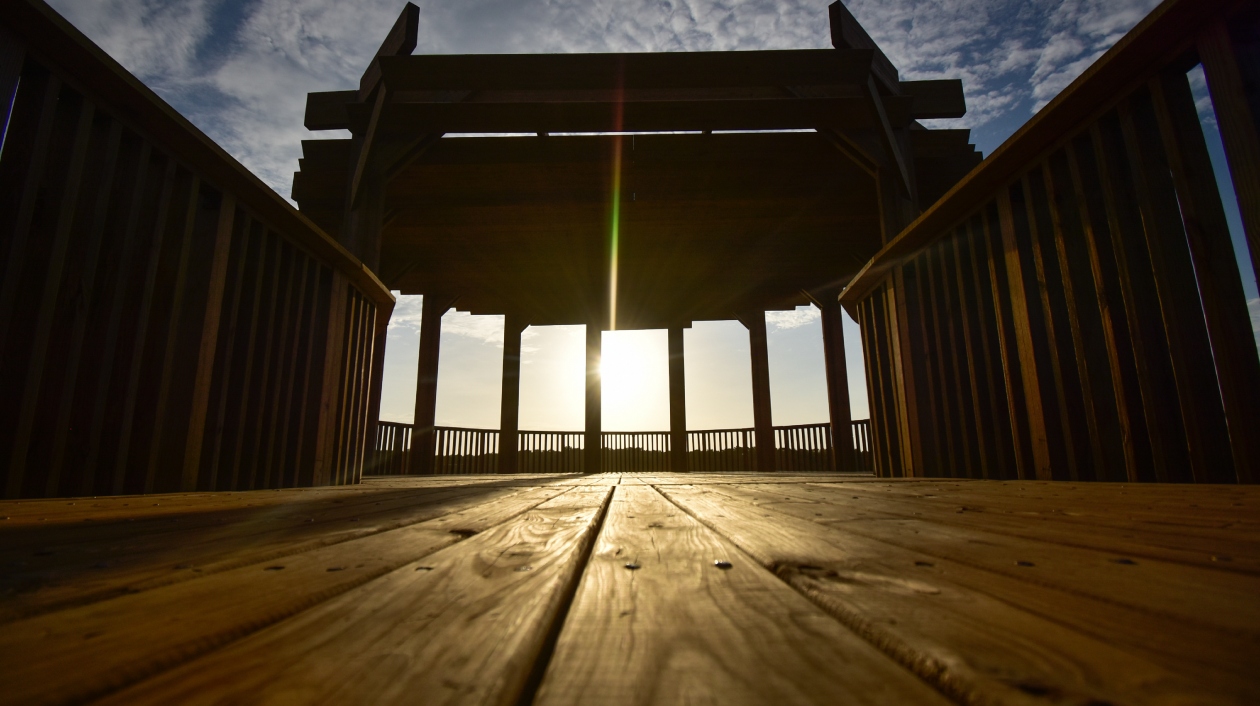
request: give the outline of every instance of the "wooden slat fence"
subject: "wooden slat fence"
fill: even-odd
[[[583,465],[584,434],[579,432],[521,431],[518,434],[518,466],[520,472],[539,473],[574,473],[582,471]]]
[[[750,472],[756,468],[754,430],[749,428],[695,431],[688,431],[688,467],[690,471],[709,472]]]
[[[402,423],[379,421],[377,425],[373,458],[367,470],[364,475],[406,475],[410,466],[412,425]]]
[[[868,373],[875,468],[879,475],[1177,482],[1256,482],[1260,476],[1260,369],[1242,283],[1187,72],[1202,64],[1222,134],[1253,262],[1260,253],[1260,86],[1260,12],[1257,5],[1209,0],[1168,0],[961,182],[880,251],[840,297],[861,324]]]
[[[0,5],[0,127],[5,137],[0,159],[0,485],[4,498],[266,488],[357,482],[378,400],[384,328],[394,299],[364,266],[39,0],[8,0]]]
[[[632,471],[665,472],[670,471],[669,446],[670,448],[669,432],[604,432],[602,436],[603,468],[605,472],[628,472]]]
[[[437,473],[493,473],[497,471],[499,436],[498,430],[445,427],[435,427],[435,468]],[[689,467],[692,471],[715,472],[750,472],[755,469],[753,429],[689,431]],[[584,434],[580,432],[520,431],[518,435],[520,473],[574,473],[583,471]],[[607,472],[665,472],[670,470],[669,458],[670,442],[668,432],[603,432],[603,466]],[[777,471],[830,471],[830,424],[775,427]],[[381,421],[377,426],[373,458],[365,475],[407,474],[411,449],[411,424]],[[870,472],[869,420],[854,420],[853,441],[859,472]]]

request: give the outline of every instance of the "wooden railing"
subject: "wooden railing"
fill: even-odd
[[[749,428],[688,431],[688,469],[694,472],[749,472],[755,470],[756,464],[754,437],[754,430]]]
[[[359,479],[379,398],[383,337],[394,298],[365,267],[41,1],[7,0],[0,4],[0,129],[5,136],[0,159],[0,486],[4,498],[264,488],[349,483]]]
[[[669,432],[603,432],[602,437],[603,468],[605,472],[625,472],[629,471],[666,472],[670,470],[669,449],[670,445]]]
[[[495,473],[498,466],[499,430],[446,427],[435,427],[435,474]],[[688,431],[688,466],[692,472],[752,472],[755,468],[753,428]],[[584,433],[569,431],[519,431],[518,436],[519,471],[531,473],[577,473],[583,471]],[[668,432],[603,432],[603,468],[608,472],[669,472],[670,436]],[[830,424],[775,426],[776,471],[831,471]],[[369,460],[366,475],[396,475],[410,472],[411,424],[378,421],[373,457]],[[855,420],[851,427],[858,472],[871,472],[869,420]]]
[[[582,471],[583,463],[584,433],[578,432],[527,431],[519,431],[518,436],[518,467],[520,472],[541,473],[577,473]]]
[[[377,423],[373,456],[364,475],[404,475],[408,473],[411,465],[412,424],[381,421]]]
[[[840,296],[861,326],[870,389],[875,466],[879,475],[1134,481],[1256,482],[1260,477],[1260,368],[1240,274],[1187,71],[1200,64],[1205,73],[1238,199],[1253,264],[1260,255],[1260,68],[1255,58],[1260,16],[1255,4],[1213,0],[1167,0],[970,174],[883,248]]]

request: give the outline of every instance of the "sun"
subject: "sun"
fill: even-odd
[[[602,385],[604,428],[610,431],[655,430],[668,428],[668,387],[667,342],[665,331],[619,331],[604,333],[600,370]]]

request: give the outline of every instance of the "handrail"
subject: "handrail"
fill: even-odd
[[[497,471],[499,434],[498,429],[435,426],[435,472],[439,474],[458,473],[493,473]],[[750,472],[755,469],[753,428],[736,428],[688,431],[689,470],[709,472]],[[584,433],[579,431],[518,431],[518,472],[574,473],[583,471]],[[603,432],[604,469],[608,472],[642,471],[669,472],[670,433],[666,431],[608,432]],[[825,472],[831,469],[830,423],[775,426],[776,470]],[[393,475],[409,473],[412,424],[382,421],[377,423],[374,454],[364,475]],[[871,472],[869,420],[853,420],[852,436],[858,472]]]
[[[40,0],[7,0],[0,4],[0,24],[21,28],[20,35],[27,51],[38,52],[41,61],[56,64],[74,77],[79,84],[90,87],[95,99],[122,115],[137,128],[195,165],[210,182],[235,195],[240,203],[256,211],[318,257],[331,263],[377,304],[393,304],[396,300],[387,287],[357,258],[288,202],[44,2]]]
[[[377,413],[385,332],[395,297],[359,260],[309,220],[40,0],[8,0],[0,4],[0,128],[6,133],[0,163],[0,372],[0,460],[0,494],[24,497],[271,488],[358,482]]]
[[[1260,419],[1260,365],[1241,273],[1189,71],[1202,67],[1230,171],[1253,266],[1260,268],[1260,70],[1254,60],[1255,37],[1260,35],[1260,10],[1240,0],[1165,0],[1031,120],[875,255],[839,296],[862,328],[871,410],[872,455],[878,475],[1026,479],[1188,482],[1260,482],[1260,437],[1250,432]]]
[[[890,271],[942,236],[995,190],[1017,175],[1031,161],[1068,137],[1064,128],[1085,121],[1102,111],[1158,67],[1162,58],[1183,51],[1193,43],[1196,32],[1224,12],[1241,4],[1235,0],[1165,0],[984,160],[872,257],[852,279],[840,295],[840,301],[850,308],[868,296]]]

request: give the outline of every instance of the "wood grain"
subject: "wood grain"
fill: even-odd
[[[534,704],[549,706],[564,704],[664,704],[700,702],[725,704],[946,703],[938,694],[798,594],[726,540],[679,509],[650,487],[631,485],[618,488]],[[716,568],[715,561],[729,561],[728,569]]]
[[[964,703],[1044,703],[1047,695],[1068,703],[1248,703],[1257,697],[1257,685],[1249,674],[1254,642],[1243,638],[1241,656],[1217,647],[1209,657],[1197,650],[1212,647],[1210,639],[1230,637],[1224,631],[1202,631],[1121,611],[1117,606],[1043,589],[1039,586],[782,513],[730,488],[675,486],[661,489],[666,496],[736,544],[825,609],[945,693]],[[1130,640],[1116,644],[1113,631],[1128,632]],[[1236,596],[1229,607],[1240,608],[1249,598]],[[1146,647],[1131,644],[1139,632]],[[1185,649],[1184,644],[1196,644],[1196,652]]]
[[[419,696],[426,703],[514,703],[524,688],[556,617],[577,579],[611,489],[597,486],[584,490],[575,490],[532,509],[511,521],[474,536],[213,653],[106,698],[101,703],[132,704],[180,702],[190,704],[255,703],[414,703]]]
[[[100,695],[191,659],[336,596],[474,534],[487,530],[568,490],[562,487],[548,487],[497,494],[476,505],[410,526],[304,552],[274,557],[267,561],[6,625],[0,636],[0,654],[23,654],[23,659],[0,662],[0,679],[12,685],[0,695],[0,704],[74,702]]]

